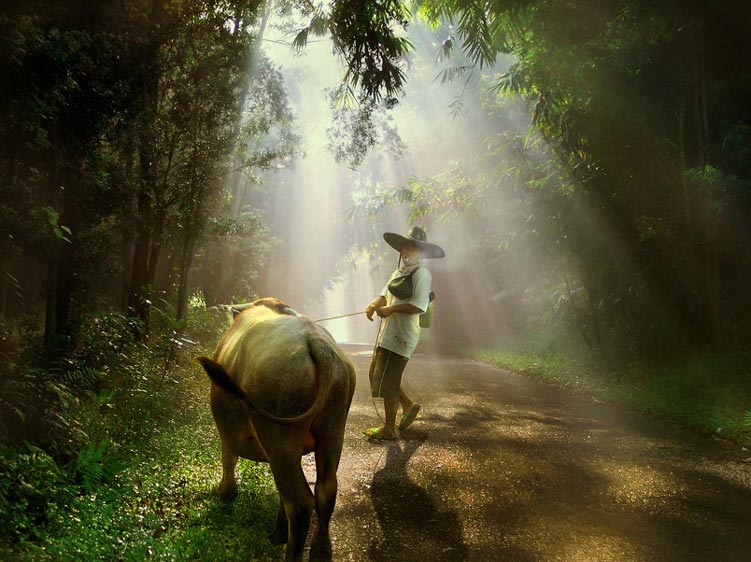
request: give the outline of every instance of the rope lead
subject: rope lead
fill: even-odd
[[[315,322],[319,322],[336,319],[354,316],[362,314],[365,314],[365,311],[358,311],[360,312],[356,312],[342,315],[324,318],[313,321]]]

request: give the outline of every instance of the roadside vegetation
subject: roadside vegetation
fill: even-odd
[[[71,370],[15,365],[15,378],[5,385],[31,384],[41,390],[30,403],[23,400],[24,393],[11,405],[19,416],[11,430],[16,440],[0,449],[0,560],[46,561],[101,560],[231,560],[266,559],[280,556],[281,549],[270,545],[266,536],[275,521],[278,502],[273,480],[265,465],[241,461],[237,468],[240,481],[238,498],[227,504],[210,493],[220,478],[219,442],[208,405],[208,379],[191,358],[210,351],[228,321],[224,313],[210,313],[203,306],[188,308],[189,328],[180,337],[172,330],[166,312],[152,322],[152,336],[146,344],[129,338],[125,319],[113,314],[93,320],[99,330],[82,333],[79,348],[89,354],[86,364],[98,366]],[[32,427],[25,422],[35,419],[44,427]],[[37,407],[45,413],[35,418]]]
[[[498,349],[477,349],[470,353],[472,357],[538,380],[558,385],[576,392],[586,393],[604,401],[626,406],[645,413],[670,419],[684,426],[706,434],[735,441],[746,446],[751,446],[751,378],[749,374],[749,356],[745,353],[700,353],[667,359],[637,360],[592,353],[579,336],[548,328],[541,330],[536,334],[510,341]]]

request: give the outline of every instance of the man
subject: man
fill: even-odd
[[[397,438],[396,414],[400,403],[403,412],[398,425],[398,430],[404,430],[413,422],[422,407],[410,399],[401,388],[402,373],[419,340],[420,333],[419,316],[426,311],[430,302],[432,274],[423,263],[424,258],[442,258],[446,255],[441,247],[428,243],[426,233],[422,228],[415,226],[405,236],[388,232],[383,235],[386,242],[400,253],[399,265],[380,295],[366,307],[366,315],[372,322],[374,313],[383,318],[376,342],[376,346],[369,373],[372,396],[384,398],[385,419],[383,425],[366,429],[363,434],[373,439],[392,440]]]

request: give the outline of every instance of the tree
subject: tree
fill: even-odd
[[[751,71],[747,60],[735,54],[748,43],[743,25],[748,9],[732,2],[706,3],[646,2],[631,0],[607,2],[549,0],[481,3],[463,0],[419,3],[419,14],[435,24],[451,22],[454,26],[442,42],[445,55],[461,49],[464,60],[445,68],[443,78],[457,78],[484,71],[501,100],[487,102],[491,112],[497,112],[503,98],[518,97],[527,103],[533,120],[528,134],[488,137],[486,153],[448,178],[469,187],[470,195],[452,200],[450,184],[437,177],[439,186],[425,191],[430,181],[411,187],[414,209],[429,199],[449,201],[448,207],[476,212],[489,202],[482,196],[494,185],[506,190],[521,190],[519,213],[528,212],[530,231],[566,264],[555,269],[546,291],[561,296],[588,341],[664,352],[690,346],[718,346],[746,340],[751,325],[737,319],[737,304],[747,302],[736,283],[750,273],[747,231],[741,226],[748,211],[748,169],[737,159],[747,138],[749,115],[742,101]],[[505,75],[493,77],[492,64],[501,53],[513,54],[515,61]],[[520,224],[499,208],[494,212],[499,224]],[[494,170],[488,178],[471,169]],[[496,237],[503,236],[504,227],[496,229]]]

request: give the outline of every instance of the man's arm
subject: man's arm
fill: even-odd
[[[403,303],[389,306],[382,306],[374,311],[381,317],[387,317],[394,313],[411,314],[423,314],[425,311],[410,303]]]

